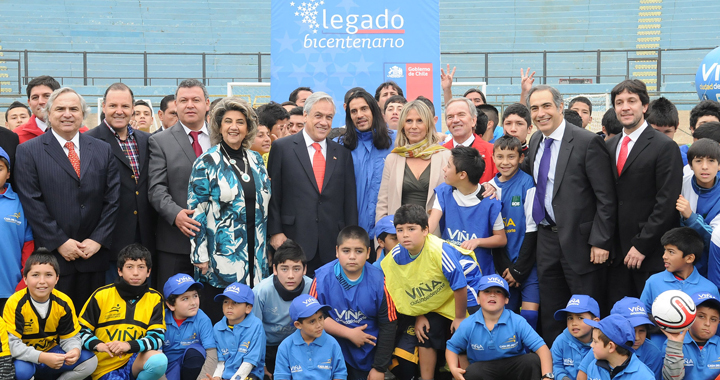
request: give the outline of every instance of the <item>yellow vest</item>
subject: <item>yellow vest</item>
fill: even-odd
[[[424,246],[418,257],[413,261],[404,265],[397,264],[394,256],[400,252],[400,245],[396,246],[381,263],[385,275],[386,287],[400,313],[411,316],[423,315],[431,312],[435,312],[451,320],[455,319],[455,304],[454,295],[449,283],[442,270],[442,259],[443,243],[451,244],[434,235],[430,234],[426,237]],[[458,247],[452,246],[463,254],[471,257],[476,261],[475,252]]]

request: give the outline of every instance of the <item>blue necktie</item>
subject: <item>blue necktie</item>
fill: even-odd
[[[532,213],[534,221],[538,224],[544,219],[546,218],[545,201],[546,192],[550,163],[552,154],[550,149],[554,140],[548,137],[545,137],[544,142],[544,151],[539,166],[536,189],[536,195],[533,207],[533,213]],[[551,222],[549,217],[547,222]]]

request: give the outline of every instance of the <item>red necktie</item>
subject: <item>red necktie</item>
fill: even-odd
[[[628,143],[632,140],[628,137],[630,136],[625,136],[622,142],[621,148],[617,159],[617,166],[618,176],[620,176],[623,168],[627,159],[628,153]]]
[[[69,160],[75,171],[79,179],[80,175],[80,162],[79,157],[76,152],[74,148],[74,144],[71,142],[66,142],[64,146],[68,149],[68,156]]]
[[[326,162],[321,150],[321,146],[317,143],[313,143],[312,147],[316,150],[313,157],[313,170],[318,188],[319,192],[322,193],[322,187],[324,179],[325,170]]]
[[[191,138],[193,139],[192,143],[192,147],[196,155],[196,157],[199,157],[203,152],[199,142],[198,137],[202,132],[195,131],[191,131],[190,134]]]

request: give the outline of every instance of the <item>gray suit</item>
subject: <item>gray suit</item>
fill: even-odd
[[[149,139],[150,160],[149,165],[149,200],[154,209],[158,212],[160,219],[157,224],[156,235],[156,247],[159,254],[160,261],[174,259],[176,263],[166,262],[159,262],[155,267],[158,271],[158,284],[163,284],[172,275],[178,272],[183,272],[192,275],[193,269],[189,256],[191,251],[190,239],[181,232],[174,224],[176,217],[180,211],[187,208],[187,198],[188,186],[193,164],[196,157],[188,137],[179,121],[172,127],[163,133],[154,134]]]

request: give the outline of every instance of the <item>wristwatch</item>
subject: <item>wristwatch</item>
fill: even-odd
[[[551,373],[547,373],[542,376],[541,379],[552,379],[554,380],[554,373],[550,372]]]

